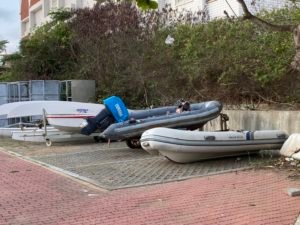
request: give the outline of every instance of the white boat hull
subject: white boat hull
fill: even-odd
[[[47,119],[50,125],[62,131],[80,133],[81,125],[87,118],[94,117],[104,108],[104,104],[99,104],[76,102],[52,101],[25,101],[27,102],[10,103],[0,106],[0,114],[4,119],[13,118],[17,118],[31,116],[43,116],[43,110],[45,110]]]
[[[144,132],[141,138],[141,145],[149,154],[160,154],[173,161],[181,163],[186,163],[199,161],[207,159],[255,153],[261,150],[280,149],[287,137],[287,134],[281,131],[260,131],[250,132],[246,131],[240,132],[210,132],[188,131],[163,128],[155,128]]]
[[[46,117],[49,124],[54,127],[62,131],[81,134],[80,133],[80,131],[85,123],[86,123],[86,119],[95,117],[100,111],[104,109],[105,106],[101,104],[82,103],[82,105],[72,107],[72,111],[69,107],[69,112],[54,113],[53,109],[51,114],[50,112],[46,110]]]
[[[73,133],[80,133],[81,128],[83,123],[85,123],[86,119],[86,118],[90,118],[88,116],[79,118],[74,115],[66,115],[57,117],[56,115],[47,115],[47,120],[50,125],[56,128],[61,131]]]
[[[33,142],[45,142],[49,143],[54,142],[69,142],[76,141],[93,140],[93,136],[98,136],[98,134],[92,135],[92,137],[79,134],[74,134],[66,132],[59,131],[58,129],[47,129],[47,135],[45,135],[45,130],[41,129],[37,130],[29,131],[18,131],[12,132],[12,139],[20,141]]]
[[[13,118],[29,116],[38,115],[43,115],[43,108],[48,114],[65,115],[91,115],[95,116],[105,107],[101,104],[87,103],[78,102],[58,101],[25,101],[27,102],[13,103],[9,103],[2,106],[3,112],[0,111],[0,115],[7,114],[7,118]]]

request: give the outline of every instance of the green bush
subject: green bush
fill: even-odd
[[[261,101],[299,103],[300,99],[299,91],[299,72],[291,70],[290,63],[295,53],[292,34],[269,31],[250,22],[238,19],[232,20],[216,20],[203,24],[180,23],[170,26],[166,26],[161,19],[163,15],[156,12],[141,12],[126,2],[117,4],[109,3],[104,6],[97,5],[92,9],[82,9],[67,15],[74,18],[66,22],[59,22],[47,24],[39,29],[31,36],[22,42],[21,47],[20,57],[16,60],[10,73],[14,79],[95,79],[97,83],[97,93],[100,100],[110,95],[120,95],[130,107],[143,107],[153,105],[164,105],[173,103],[180,98],[185,98],[194,101],[199,101],[217,99],[227,103],[261,102]],[[277,24],[296,24],[300,22],[300,8],[285,9],[259,15],[263,18]],[[175,40],[174,45],[165,45],[165,39],[170,34]]]
[[[290,87],[290,80],[291,72],[290,64],[295,52],[292,34],[281,32],[273,32],[264,29],[248,21],[234,20],[235,21],[221,20],[216,20],[206,24],[188,25],[179,25],[170,31],[175,40],[175,44],[169,50],[173,56],[173,60],[181,66],[178,67],[188,80],[185,96],[189,96],[195,99],[209,99],[214,98],[222,100],[226,102],[238,103],[248,101],[268,100],[281,102],[291,98],[299,102],[299,96],[293,96],[296,90],[287,91]],[[284,21],[287,23],[296,23],[300,21],[299,15],[300,9],[293,9],[291,12],[285,9],[274,12],[261,15],[264,19],[270,20],[275,23]]]

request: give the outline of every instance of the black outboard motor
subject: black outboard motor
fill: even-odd
[[[128,111],[124,103],[119,97],[115,96],[110,96],[112,97],[107,98],[103,101],[105,106],[105,110],[104,108],[95,118],[91,118],[87,119],[87,124],[88,125],[81,129],[81,134],[88,135],[89,135],[98,130],[102,132],[108,127],[112,124],[116,122],[123,122],[129,119],[129,115]]]
[[[81,130],[81,134],[88,135],[92,134],[93,133],[97,130],[98,130],[101,132],[103,131],[109,126],[115,122],[115,120],[111,112],[105,108],[94,118],[88,118],[87,121],[88,124],[83,128]]]

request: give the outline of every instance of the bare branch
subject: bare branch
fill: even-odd
[[[232,18],[231,18],[226,10],[224,10],[224,13],[229,21],[232,21]]]
[[[246,19],[252,20],[253,22],[257,24],[265,27],[270,29],[274,31],[287,32],[294,32],[294,29],[298,26],[294,25],[279,25],[273,24],[259,18],[251,13],[248,8],[244,0],[237,0],[241,5],[244,12],[244,14],[243,18]]]
[[[300,25],[277,25],[270,23],[255,16],[248,10],[247,5],[246,5],[244,0],[237,0],[241,5],[244,12],[244,19],[248,19],[259,25],[270,29],[273,31],[285,32],[289,32],[293,33],[295,46],[296,53],[292,62],[291,63],[292,68],[300,72]]]

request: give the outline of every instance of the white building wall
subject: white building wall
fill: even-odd
[[[92,0],[82,0],[83,2],[83,7],[87,7],[91,8],[95,5],[96,1]]]
[[[163,11],[161,10],[165,7],[167,0],[158,0],[158,10],[161,11]]]
[[[208,11],[210,19],[214,19],[218,18],[225,17],[224,10],[225,12],[225,9],[229,16],[234,16],[240,12],[239,3],[235,0],[214,0],[208,2]]]
[[[43,7],[42,2],[38,2],[31,7],[29,11],[29,32],[32,32],[38,26],[44,22]]]
[[[37,9],[37,10],[30,13],[30,14],[32,18],[29,19],[34,23],[30,24],[33,26],[31,27],[33,30],[37,27],[41,25],[39,24],[43,24],[45,20],[43,13],[43,9],[41,8]]]
[[[77,8],[76,1],[77,0],[65,0],[64,6],[62,7],[66,8],[71,9],[76,9]]]
[[[251,5],[251,1],[253,0],[245,0],[246,3],[250,11],[251,12],[255,14],[262,10],[271,11],[269,10],[278,9],[288,6],[290,6],[293,4],[289,1],[285,0],[256,0],[256,4],[255,5]],[[242,9],[240,6],[240,11],[239,15],[241,15],[243,14]]]
[[[195,12],[203,9],[206,4],[208,11],[210,19],[222,18],[225,17],[224,10],[231,16],[242,16],[243,12],[241,7],[239,3],[235,0],[178,0],[158,0],[159,7],[160,11],[166,4],[171,6],[174,9],[183,10],[189,10]],[[256,5],[251,5],[252,0],[244,0],[252,13],[257,13],[262,10],[269,10],[281,8],[291,4],[288,0],[256,0]]]
[[[91,0],[41,0],[41,1],[33,5],[29,10],[29,18],[24,19],[21,23],[21,33],[22,37],[24,37],[31,33],[36,28],[50,21],[51,19],[49,15],[50,12],[56,10],[60,8],[73,9],[89,7],[93,7],[96,2],[97,1]]]
[[[180,11],[182,10],[193,11],[198,11],[202,9],[203,9],[204,5],[203,7],[203,1],[201,0],[175,0],[175,8]]]
[[[226,10],[230,17],[231,16],[242,16],[243,12],[242,8],[239,3],[235,0],[210,0],[212,1],[208,1],[208,6],[210,18],[212,19],[225,17],[224,10]],[[255,5],[251,5],[252,0],[245,0],[246,3],[250,12],[256,14],[262,10],[265,10],[270,11],[270,10],[282,8],[286,6],[290,5],[290,2],[286,0],[256,0],[256,1]]]
[[[158,0],[158,10],[160,11],[167,5],[171,6],[172,9],[175,9],[175,0]]]
[[[161,10],[167,5],[171,7],[173,9],[180,10],[178,11],[185,10],[194,12],[197,11],[202,10],[204,6],[206,0],[158,0],[158,4],[159,10]]]
[[[30,31],[29,18],[27,18],[21,22],[21,33],[22,37],[23,37],[30,33]]]
[[[64,4],[63,2],[62,7],[72,9],[84,8],[89,7],[89,8],[93,7],[96,2],[97,1],[91,0],[64,0]]]

